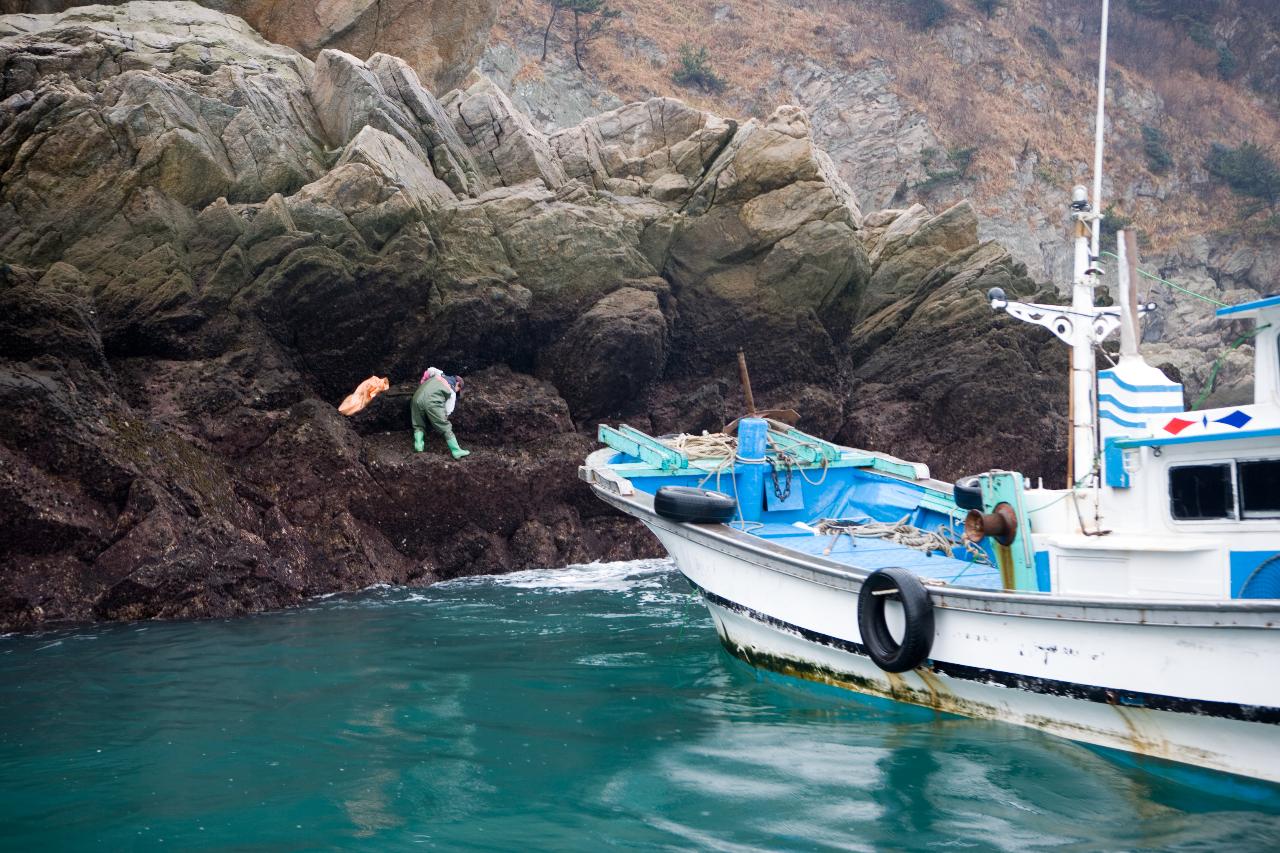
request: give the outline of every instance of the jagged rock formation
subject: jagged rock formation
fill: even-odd
[[[864,211],[921,203],[937,211],[969,197],[979,213],[979,236],[998,241],[1029,267],[1034,278],[1057,285],[1057,301],[1068,301],[1072,259],[1068,215],[1071,185],[1090,182],[1099,6],[1098,0],[1023,0],[995,3],[935,2],[925,23],[918,3],[853,0],[838,4],[695,0],[681,2],[614,0],[623,17],[590,49],[582,72],[552,27],[550,53],[541,61],[546,16],[541,3],[516,1],[503,7],[483,65],[516,103],[548,131],[580,123],[590,105],[674,94],[727,114],[766,114],[781,100],[807,109],[817,145],[829,154]],[[1232,192],[1204,166],[1213,147],[1280,139],[1280,4],[1258,0],[1223,0],[1201,3],[1138,0],[1111,4],[1104,204],[1115,209],[1107,224],[1140,232],[1143,267],[1219,302],[1243,301],[1275,293],[1280,236],[1274,198],[1261,201]],[[1211,305],[1157,284],[1148,295],[1161,309],[1145,326],[1143,342],[1153,362],[1175,365],[1193,398],[1216,376],[1213,401],[1223,405],[1251,400],[1250,345],[1228,352],[1239,330],[1214,320]],[[725,84],[713,91],[676,81],[683,43],[706,47],[709,67]],[[1103,281],[1116,293],[1115,264]]]
[[[742,125],[665,98],[627,106],[546,137],[483,77],[438,100],[401,59],[324,50],[312,61],[262,39],[240,20],[190,3],[137,3],[0,19],[0,404],[13,415],[0,422],[0,627],[63,619],[217,615],[288,604],[313,593],[652,551],[655,543],[590,497],[573,476],[597,419],[622,418],[650,430],[717,428],[739,412],[732,367],[739,346],[750,352],[759,400],[801,408],[806,428],[887,446],[927,428],[933,406],[952,413],[966,453],[944,457],[944,474],[973,470],[1018,432],[1031,467],[1054,460],[1051,405],[1016,423],[1009,403],[1033,403],[1057,383],[1037,378],[1043,337],[1006,325],[997,334],[1019,357],[1005,364],[961,326],[976,317],[987,285],[1025,295],[1034,285],[999,246],[978,243],[972,208],[863,214],[794,106]],[[455,426],[476,453],[464,462],[410,451],[404,405],[427,364],[470,374]],[[333,405],[368,374],[390,375],[395,387],[354,420],[340,417]],[[981,378],[999,361],[1002,382]]]
[[[311,58],[326,48],[340,50],[364,58],[381,52],[403,58],[434,91],[444,91],[458,84],[480,58],[499,9],[498,0],[332,0],[320,4],[312,0],[201,0],[201,4],[215,11],[239,17],[267,39],[288,46]],[[0,0],[0,14],[49,14],[84,5],[73,0]]]

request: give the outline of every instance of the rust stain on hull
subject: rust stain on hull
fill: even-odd
[[[752,666],[762,668],[788,676],[837,687],[868,695],[923,707],[960,716],[1005,719],[996,706],[958,698],[938,680],[937,675],[923,668],[913,671],[925,681],[926,689],[912,687],[900,673],[885,673],[886,682],[772,654],[734,642],[721,632],[721,641],[728,652]]]
[[[1108,706],[1121,722],[1123,731],[1098,727],[1032,714],[1016,714],[996,705],[959,697],[949,690],[941,675],[924,666],[911,671],[923,682],[923,689],[912,686],[902,674],[884,672],[884,681],[769,653],[731,641],[722,625],[716,624],[721,641],[729,653],[756,668],[763,668],[787,676],[846,689],[854,692],[927,708],[943,713],[972,718],[996,720],[1037,729],[1060,737],[1118,749],[1146,756],[1235,772],[1224,765],[1217,754],[1191,747],[1171,745],[1168,741],[1145,732],[1141,721],[1142,709],[1113,704]]]

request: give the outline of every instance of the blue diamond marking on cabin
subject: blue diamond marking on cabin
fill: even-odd
[[[1252,420],[1252,417],[1243,411],[1237,409],[1228,415],[1215,419],[1215,423],[1221,423],[1239,429]]]

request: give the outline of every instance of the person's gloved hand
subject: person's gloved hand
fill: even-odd
[[[419,453],[425,450],[424,430],[416,429],[414,431],[414,451]]]

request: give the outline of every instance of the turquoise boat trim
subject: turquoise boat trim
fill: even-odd
[[[993,472],[981,475],[984,512],[993,512],[998,504],[1007,503],[1013,508],[1018,520],[1016,536],[1009,547],[1012,560],[1013,588],[1020,591],[1047,591],[1040,587],[1031,546],[1031,532],[1028,514],[1023,500],[1024,488],[1023,476],[1016,472]]]
[[[1104,446],[1103,463],[1106,484],[1111,487],[1118,488],[1129,488],[1131,484],[1129,474],[1124,468],[1123,449],[1114,437],[1106,438]]]
[[[1099,394],[1098,399],[1100,404],[1104,403],[1109,404],[1120,410],[1131,413],[1180,413],[1186,410],[1181,405],[1175,406],[1136,406],[1124,403],[1110,394]]]
[[[670,473],[689,466],[688,459],[681,453],[664,445],[641,431],[624,424],[615,429],[601,423],[598,429],[598,440],[612,449],[643,461],[665,473]]]
[[[962,520],[967,513],[955,505],[953,494],[926,488],[920,501],[920,507],[930,509],[940,513],[948,515],[958,520]]]
[[[796,430],[790,430],[786,432],[771,429],[768,433],[769,438],[780,448],[790,454],[798,457],[807,462],[814,463],[825,461],[829,463],[840,459],[842,451],[838,446]]]
[[[1122,380],[1112,371],[1100,371],[1098,375],[1100,380],[1105,379],[1114,383],[1121,388],[1133,392],[1183,392],[1183,386],[1179,384],[1165,385],[1133,385]]]
[[[1209,435],[1178,437],[1167,437],[1120,439],[1116,443],[1123,448],[1130,448],[1146,446],[1162,446],[1180,444],[1207,443],[1208,442],[1280,437],[1280,428],[1268,429],[1230,433],[1217,433]]]
[[[713,473],[722,465],[722,459],[708,459],[686,460],[686,465],[679,469],[670,469],[662,467],[660,462],[650,462],[602,438],[601,442],[612,449],[630,457],[637,458],[640,462],[614,462],[609,467],[620,475],[627,478],[661,476],[681,471],[691,474],[699,472]],[[896,462],[865,454],[846,452],[842,458],[827,464],[826,468],[863,468],[913,481],[919,481],[914,467],[908,463]],[[940,505],[934,508],[944,512],[956,510],[949,493],[937,492]],[[823,467],[818,463],[803,463],[795,469],[807,471],[819,471]],[[733,475],[731,468],[725,468],[721,474],[726,477]]]
[[[1100,410],[1098,414],[1099,418],[1109,420],[1127,428],[1136,429],[1148,429],[1148,424],[1140,422],[1127,421],[1108,411]],[[1172,411],[1180,412],[1184,410],[1179,408]]]
[[[874,470],[912,480],[918,479],[915,467],[909,463],[892,461],[868,454],[846,454],[841,461],[852,467],[872,468]]]
[[[1237,305],[1221,308],[1216,311],[1216,316],[1221,317],[1229,316],[1263,308],[1267,308],[1280,305],[1280,295],[1277,295]]]

